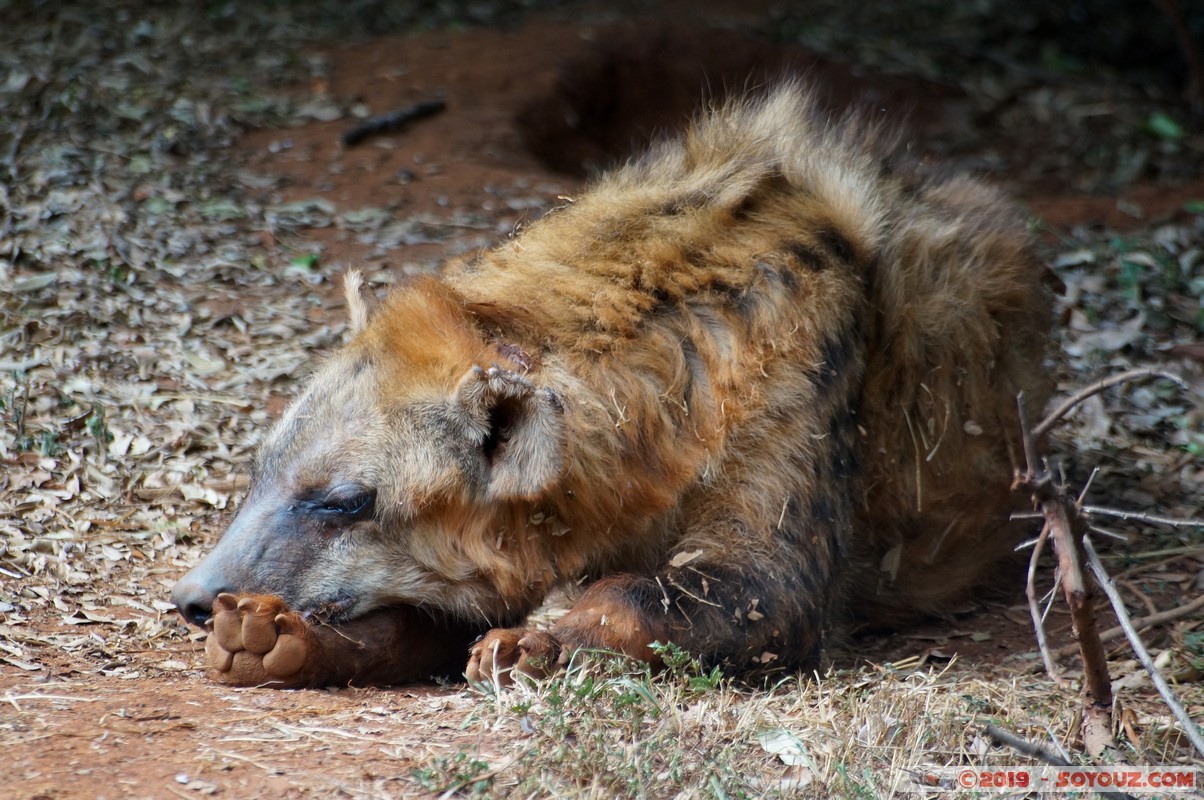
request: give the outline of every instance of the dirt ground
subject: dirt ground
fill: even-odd
[[[467,749],[505,765],[520,722],[481,709],[494,702],[465,687],[428,686],[295,692],[229,689],[210,683],[199,673],[204,641],[170,609],[169,587],[215,541],[246,483],[246,466],[261,431],[284,408],[311,355],[339,342],[344,314],[335,278],[346,266],[362,266],[379,297],[400,276],[431,269],[440,259],[499,241],[585,185],[588,174],[680,124],[700,100],[791,73],[809,76],[834,112],[853,105],[912,129],[914,156],[983,172],[1015,193],[1039,221],[1042,247],[1070,290],[1056,367],[1064,389],[1125,366],[1154,364],[1185,373],[1195,399],[1150,390],[1132,412],[1115,394],[1070,422],[1056,446],[1077,480],[1099,465],[1107,503],[1182,517],[1202,515],[1200,305],[1204,240],[1204,137],[1197,116],[1178,137],[1152,140],[1124,120],[1147,119],[1149,108],[1179,108],[1176,87],[1136,90],[1074,76],[1041,87],[1031,74],[985,99],[978,84],[892,68],[762,34],[768,20],[785,29],[770,3],[570,4],[507,16],[500,22],[308,41],[279,72],[257,72],[276,38],[244,55],[246,107],[219,125],[217,105],[169,103],[178,125],[143,132],[136,107],[116,116],[111,130],[83,143],[43,105],[13,137],[0,277],[5,473],[0,485],[0,646],[0,742],[6,766],[0,796],[26,800],[163,797],[388,797],[433,794],[413,771]],[[1012,598],[951,610],[951,618],[912,630],[848,641],[834,656],[839,671],[897,662],[999,681],[1035,681],[1028,609]],[[1146,534],[1128,523],[1115,526],[1130,544],[1109,563],[1124,574],[1138,614],[1186,603],[1204,590],[1204,544],[1199,527]],[[349,148],[339,138],[361,118],[435,99],[446,101],[446,111]],[[1152,310],[1141,317],[1107,299],[1118,241],[1145,272],[1133,282]],[[1152,644],[1178,658],[1197,658],[1204,614],[1197,612],[1151,635]],[[29,66],[26,82],[10,79],[7,99],[62,89],[52,72]],[[1154,730],[1166,712],[1136,678],[1126,700]],[[122,130],[142,131],[148,149],[105,155]],[[1101,154],[1087,145],[1125,125],[1132,142]],[[62,178],[49,154],[61,143],[68,163],[106,163]],[[27,20],[8,8],[14,30],[74,30],[69,23]],[[56,33],[47,41],[77,47],[83,82],[93,50]],[[1054,609],[1054,645],[1069,642],[1068,617]],[[1183,281],[1165,286],[1166,252],[1178,258]],[[1185,683],[1191,713],[1204,714],[1199,689]],[[276,80],[267,100],[251,110],[254,88]],[[154,48],[135,68],[152,75],[158,64]],[[159,15],[145,42],[170,26],[171,14]],[[135,9],[117,23],[132,31],[142,24]],[[115,55],[101,46],[102,77]],[[1118,647],[1118,673],[1134,670]]]

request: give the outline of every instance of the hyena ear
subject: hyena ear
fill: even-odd
[[[353,336],[361,331],[367,326],[368,316],[368,308],[361,294],[361,289],[363,281],[362,274],[357,270],[348,270],[343,277],[343,281],[345,300],[349,313],[348,335]]]
[[[472,428],[487,464],[486,486],[490,496],[497,499],[533,499],[552,486],[559,477],[563,466],[566,435],[562,402],[551,390],[535,386],[514,372],[495,366],[485,369],[475,366],[462,378],[456,390],[456,401],[470,419]]]

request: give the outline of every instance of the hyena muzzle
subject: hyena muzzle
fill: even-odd
[[[579,648],[606,648],[655,662],[652,642],[669,642],[738,673],[813,666],[830,626],[850,619],[883,624],[945,609],[1011,549],[1010,494],[1020,392],[1035,414],[1048,395],[1043,358],[1051,304],[1020,214],[994,190],[966,177],[927,174],[902,163],[893,139],[862,116],[825,122],[798,85],[786,85],[760,98],[732,103],[612,174],[511,241],[396,289],[369,317],[356,290],[349,292],[354,338],[325,362],[262,445],[249,495],[217,547],[175,587],[173,599],[189,621],[213,621],[208,658],[218,678],[237,683],[396,682],[460,670],[469,645],[468,677],[506,680],[513,670],[539,675]],[[526,616],[557,586],[583,586],[570,612],[547,631],[522,627]]]

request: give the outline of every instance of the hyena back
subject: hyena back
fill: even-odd
[[[798,86],[712,112],[686,134],[613,173],[509,242],[397,289],[316,376],[265,443],[248,501],[213,553],[176,588],[176,601],[191,619],[203,619],[218,592],[264,592],[339,624],[391,605],[417,606],[490,632],[474,649],[468,675],[486,677],[511,666],[530,672],[572,648],[606,647],[655,661],[650,642],[668,641],[738,671],[813,666],[831,623],[851,616],[881,623],[945,608],[1010,548],[1008,492],[1020,391],[1035,411],[1048,393],[1042,367],[1050,304],[1021,217],[997,192],[967,177],[923,177],[895,166],[888,137],[861,119],[825,123]],[[546,633],[518,627],[553,587],[585,584],[571,612]]]

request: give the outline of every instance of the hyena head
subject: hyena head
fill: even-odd
[[[564,411],[557,396],[502,365],[503,356],[481,338],[471,320],[440,283],[425,279],[395,292],[352,342],[322,365],[261,446],[249,494],[215,549],[173,588],[173,601],[190,622],[204,623],[218,592],[279,594],[291,607],[334,621],[350,619],[385,605],[410,604],[493,625],[529,612],[531,586],[542,581],[540,559],[515,557],[527,537],[506,535],[530,515],[531,505],[558,483],[565,459]],[[352,303],[353,326],[366,319],[356,295]]]

